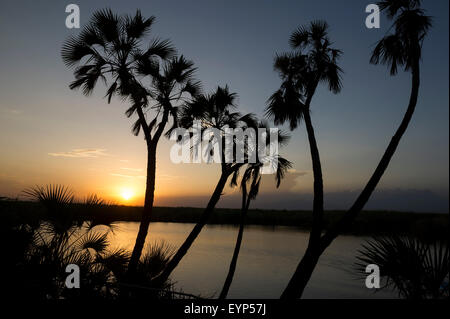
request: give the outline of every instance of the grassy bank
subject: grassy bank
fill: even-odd
[[[358,235],[407,234],[413,234],[428,238],[448,238],[449,222],[449,214],[417,213],[412,213],[389,211],[363,211],[354,222],[348,233]],[[290,226],[306,230],[310,228],[312,216],[310,211],[265,210],[258,209],[249,210],[247,223],[251,225],[284,226]],[[74,208],[81,219],[94,216],[100,219],[105,219],[115,221],[139,221],[142,208],[130,206],[107,206],[99,207],[94,210],[88,210],[83,206],[74,205]],[[33,202],[15,201],[0,201],[0,213],[3,218],[10,218],[21,220],[31,220],[45,217],[45,210],[38,204]],[[153,222],[160,222],[196,223],[204,209],[200,208],[179,207],[154,207]],[[238,224],[240,219],[240,211],[236,209],[223,209],[217,208],[209,222],[211,224]],[[332,224],[343,215],[344,211],[327,211],[324,216],[327,227]]]

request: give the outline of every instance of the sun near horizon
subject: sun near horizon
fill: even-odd
[[[129,188],[122,188],[120,194],[122,201],[128,202],[134,197],[135,193],[133,189]]]

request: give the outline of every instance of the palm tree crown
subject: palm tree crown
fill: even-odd
[[[393,26],[394,32],[382,38],[377,44],[372,54],[370,62],[374,64],[382,63],[389,65],[391,75],[395,75],[399,67],[403,66],[405,71],[411,70],[415,64],[420,60],[422,44],[424,39],[432,25],[432,21],[431,17],[425,15],[424,10],[420,8],[421,0],[386,0],[379,2],[380,8],[386,12],[389,19],[395,19]]]
[[[91,94],[99,78],[106,82],[108,75],[112,82],[107,91],[108,102],[114,94],[118,93],[123,96],[128,96],[130,92],[130,86],[141,62],[152,63],[156,66],[158,58],[166,59],[171,57],[176,52],[168,40],[154,40],[146,50],[140,50],[142,40],[149,32],[155,20],[153,16],[147,19],[143,18],[139,10],[134,17],[128,16],[121,17],[115,14],[109,9],[95,11],[90,22],[77,37],[70,37],[64,44],[61,52],[63,60],[68,67],[76,67],[75,72],[76,79],[71,83],[70,88],[74,89],[82,87],[83,93],[87,95]]]
[[[140,86],[137,87],[145,92],[137,96],[137,100],[133,97],[133,104],[125,113],[129,117],[135,112],[139,112],[141,107],[148,107],[156,112],[154,119],[148,124],[150,134],[153,129],[157,129],[157,121],[160,115],[164,120],[160,121],[165,124],[169,114],[173,120],[173,125],[172,129],[177,126],[178,104],[186,102],[192,97],[197,96],[201,90],[201,86],[200,82],[193,79],[193,75],[196,69],[193,66],[193,61],[186,60],[184,56],[178,56],[164,62],[162,66],[155,62],[148,59],[139,61],[138,64],[137,74],[143,79],[150,76],[151,80],[147,90]],[[133,127],[133,134],[138,135],[144,118],[141,115]],[[171,128],[167,133],[170,134]],[[144,126],[146,122],[144,119]]]
[[[222,168],[230,173],[242,165],[243,163],[237,165],[233,159],[233,163],[226,163],[225,158],[226,157],[223,138],[227,134],[226,129],[228,128],[232,129],[240,127],[244,130],[249,127],[257,128],[257,121],[252,113],[243,115],[239,112],[235,111],[237,94],[230,92],[228,86],[222,87],[219,86],[212,94],[203,94],[196,96],[193,100],[186,103],[180,108],[177,121],[180,127],[191,128],[196,120],[201,121],[201,128],[202,132],[209,128],[213,128],[219,130],[222,135],[222,139],[213,141],[213,143],[218,143],[222,161]]]
[[[77,37],[70,37],[64,44],[61,52],[63,60],[68,67],[75,67],[75,79],[70,85],[71,89],[82,88],[84,95],[90,95],[99,79],[103,80],[105,84],[109,83],[106,95],[109,104],[113,95],[117,95],[131,101],[132,105],[125,113],[129,117],[137,111],[139,118],[133,127],[133,133],[137,135],[141,127],[146,127],[146,120],[141,110],[150,105],[149,98],[157,102],[150,107],[157,110],[155,119],[149,123],[148,128],[150,132],[154,128],[160,111],[164,109],[174,116],[175,112],[169,102],[181,99],[183,93],[196,94],[200,87],[198,82],[193,81],[192,77],[195,70],[191,61],[186,60],[183,56],[175,58],[175,50],[169,40],[154,39],[146,49],[142,49],[144,39],[150,31],[155,19],[153,16],[145,20],[138,9],[134,16],[118,16],[108,9],[96,11],[91,21]],[[147,77],[151,77],[150,90],[142,83]],[[146,138],[150,139],[150,134],[146,134]]]
[[[274,64],[274,68],[279,74],[282,80],[281,87],[268,99],[268,106],[266,110],[266,115],[274,118],[275,124],[283,124],[288,120],[292,131],[303,119],[304,112],[309,110],[311,100],[319,83],[326,83],[333,93],[339,93],[342,87],[341,78],[342,69],[336,64],[342,52],[339,50],[331,47],[332,45],[328,37],[328,24],[323,21],[312,21],[309,26],[302,26],[292,33],[290,40],[290,45],[295,51],[291,53],[285,53],[277,56]]]
[[[282,180],[289,169],[292,168],[292,162],[277,154],[273,155],[269,154],[263,154],[264,158],[260,158],[260,154],[257,154],[255,162],[248,163],[242,175],[240,185],[241,191],[245,197],[251,200],[255,199],[258,193],[260,184],[262,167],[268,162],[276,168],[273,171],[275,175],[276,187],[280,186]],[[290,138],[290,136],[279,130],[277,134],[277,142],[279,146],[283,146],[287,144]],[[270,133],[270,127],[266,121],[260,121],[257,125],[258,129],[263,130],[269,135]],[[238,170],[233,173],[230,186],[237,186],[240,171]],[[258,140],[258,143],[264,142],[267,147],[270,147],[271,139],[267,139],[263,141]]]

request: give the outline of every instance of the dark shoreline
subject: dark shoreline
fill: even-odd
[[[363,211],[346,234],[363,235],[409,234],[429,238],[440,238],[444,239],[448,237],[449,215],[434,213],[413,213],[390,211]],[[248,211],[247,225],[279,226],[289,226],[307,231],[311,224],[312,216],[310,211],[265,210],[259,209],[252,209]],[[80,219],[85,220],[92,218],[111,221],[132,221],[139,222],[143,207],[113,205],[89,208],[81,204],[74,204],[73,208]],[[19,201],[0,201],[0,213],[3,218],[11,218],[19,222],[45,218],[45,211],[41,205],[35,202]],[[196,223],[203,210],[202,208],[180,207],[154,207],[152,222]],[[224,225],[237,225],[240,221],[240,211],[236,209],[217,208],[209,221],[209,224]],[[325,211],[326,228],[344,215],[345,211]]]

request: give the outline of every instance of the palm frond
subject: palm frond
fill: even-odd
[[[235,103],[237,98],[237,94],[235,93],[230,92],[228,85],[224,86],[226,87],[220,87],[222,86],[217,87],[216,91],[213,93],[211,98],[214,100],[215,108],[220,111],[224,112],[227,108],[234,107],[235,107]]]
[[[129,252],[124,249],[119,248],[102,254],[98,254],[96,257],[96,262],[101,264],[104,267],[113,273],[116,278],[119,279],[126,273],[127,265],[129,261],[130,256]]]
[[[36,200],[46,206],[65,206],[69,205],[73,203],[74,197],[73,192],[68,188],[62,185],[52,184],[44,186],[37,186],[27,189],[23,191],[26,195],[32,199]]]
[[[139,262],[137,272],[141,274],[144,277],[150,279],[154,277],[160,273],[166,266],[169,261],[172,257],[174,253],[174,248],[165,242],[161,240],[160,242],[156,242],[146,247],[146,249]]]
[[[336,94],[340,92],[342,88],[342,84],[341,75],[344,71],[335,63],[329,62],[331,63],[327,63],[325,70],[321,78],[321,80],[327,83],[330,91]]]
[[[132,127],[132,131],[133,135],[138,136],[140,132],[141,127],[142,127],[141,119],[139,117],[135,122]]]
[[[404,65],[405,61],[405,49],[401,40],[397,35],[393,34],[385,37],[380,40],[373,51],[371,56],[370,63],[375,64],[381,63],[390,66],[390,74],[395,75],[398,70],[398,66]]]
[[[193,66],[193,62],[188,60],[182,55],[174,58],[164,67],[164,78],[170,81],[174,81],[178,83],[184,83],[192,78],[193,75],[196,70]]]
[[[62,47],[61,54],[63,61],[66,66],[71,68],[75,66],[82,59],[88,56],[91,56],[97,54],[91,48],[90,46],[74,37],[70,36],[64,43]]]
[[[95,194],[90,194],[85,198],[84,203],[85,205],[91,207],[96,207],[104,205],[104,200]]]
[[[141,75],[142,76],[159,76],[160,66],[159,62],[154,57],[150,56],[148,57],[138,57],[136,58],[137,62],[136,69],[137,74]]]
[[[421,49],[423,40],[432,26],[432,18],[426,15],[424,10],[420,8],[421,1],[417,0],[388,0],[379,2],[381,9],[387,13],[388,18],[394,19],[394,32],[386,36],[378,42],[373,51],[370,62],[374,64],[382,63],[389,66],[391,75],[395,75],[398,71],[398,67],[403,67],[405,71],[409,71],[421,58]]]
[[[112,96],[115,94],[117,86],[117,82],[114,82],[108,89],[106,95],[104,96],[108,98],[108,104],[110,104]]]
[[[153,57],[153,56],[157,56],[163,60],[167,60],[173,58],[173,57],[176,53],[176,51],[172,44],[170,40],[166,39],[164,40],[158,39],[154,39],[150,44],[148,48],[143,55],[144,58]]]
[[[248,193],[248,199],[252,200],[256,199],[256,198],[258,194],[261,180],[261,176],[258,176],[258,177],[254,179],[250,189]]]
[[[324,41],[328,41],[328,38],[327,38],[329,26],[327,22],[322,20],[315,20],[310,23],[310,25],[309,29],[311,40],[314,41],[319,42]]]
[[[139,107],[135,104],[132,105],[132,106],[128,108],[125,112],[125,114],[128,118],[130,117],[136,112],[136,108]]]
[[[276,157],[278,158],[274,159],[277,161],[276,180],[276,187],[278,188],[280,185],[282,180],[289,169],[292,168],[292,162],[291,162],[283,157],[279,156]]]
[[[289,41],[292,48],[297,49],[302,49],[306,47],[309,43],[310,33],[308,29],[304,26],[300,26],[292,33]]]
[[[443,295],[448,295],[448,290],[442,290],[443,283],[449,272],[449,249],[447,243],[439,242],[430,245],[416,238],[405,237],[401,236],[392,236],[388,237],[377,237],[367,241],[359,252],[355,266],[359,273],[365,277],[365,267],[369,264],[375,264],[379,266],[381,275],[385,280],[383,288],[391,287],[398,291],[400,296],[407,298],[437,298]]]
[[[132,17],[133,16],[126,16],[124,24],[126,33],[129,38],[140,38],[148,33],[156,18],[153,16],[145,19],[143,18],[140,10],[137,10],[136,14]]]
[[[113,13],[111,9],[102,9],[94,12],[91,22],[93,27],[94,27],[98,30],[99,34],[103,37],[105,41],[109,42],[118,41],[119,39],[119,35],[121,27],[120,25],[122,21],[117,15]]]
[[[301,101],[303,98],[300,93],[293,89],[291,85],[286,88],[277,90],[268,100],[266,109],[265,116],[273,119],[275,125],[282,125],[286,122],[289,122],[290,128],[293,131],[303,119],[305,109],[305,105]]]
[[[259,123],[257,118],[255,114],[251,113],[247,113],[238,118],[238,122],[243,122],[246,128],[251,128],[256,129],[259,127]]]
[[[190,78],[186,83],[180,90],[180,92],[181,94],[185,92],[189,94],[190,96],[195,97],[202,93],[202,85],[200,81],[192,81]]]
[[[79,36],[79,42],[87,46],[92,48],[92,47],[97,45],[105,49],[107,44],[98,29],[92,24],[87,24],[83,29]]]
[[[414,9],[421,6],[421,0],[385,0],[383,1],[379,1],[377,4],[380,8],[381,11],[386,11],[388,19],[393,19],[399,12],[407,10]]]
[[[104,251],[108,245],[108,237],[107,233],[101,233],[90,231],[83,235],[79,242],[77,246],[77,249],[81,251],[83,250],[92,249],[96,252],[99,253]]]
[[[240,172],[239,168],[238,170],[235,170],[230,181],[230,187],[234,187],[237,186],[239,176]]]

